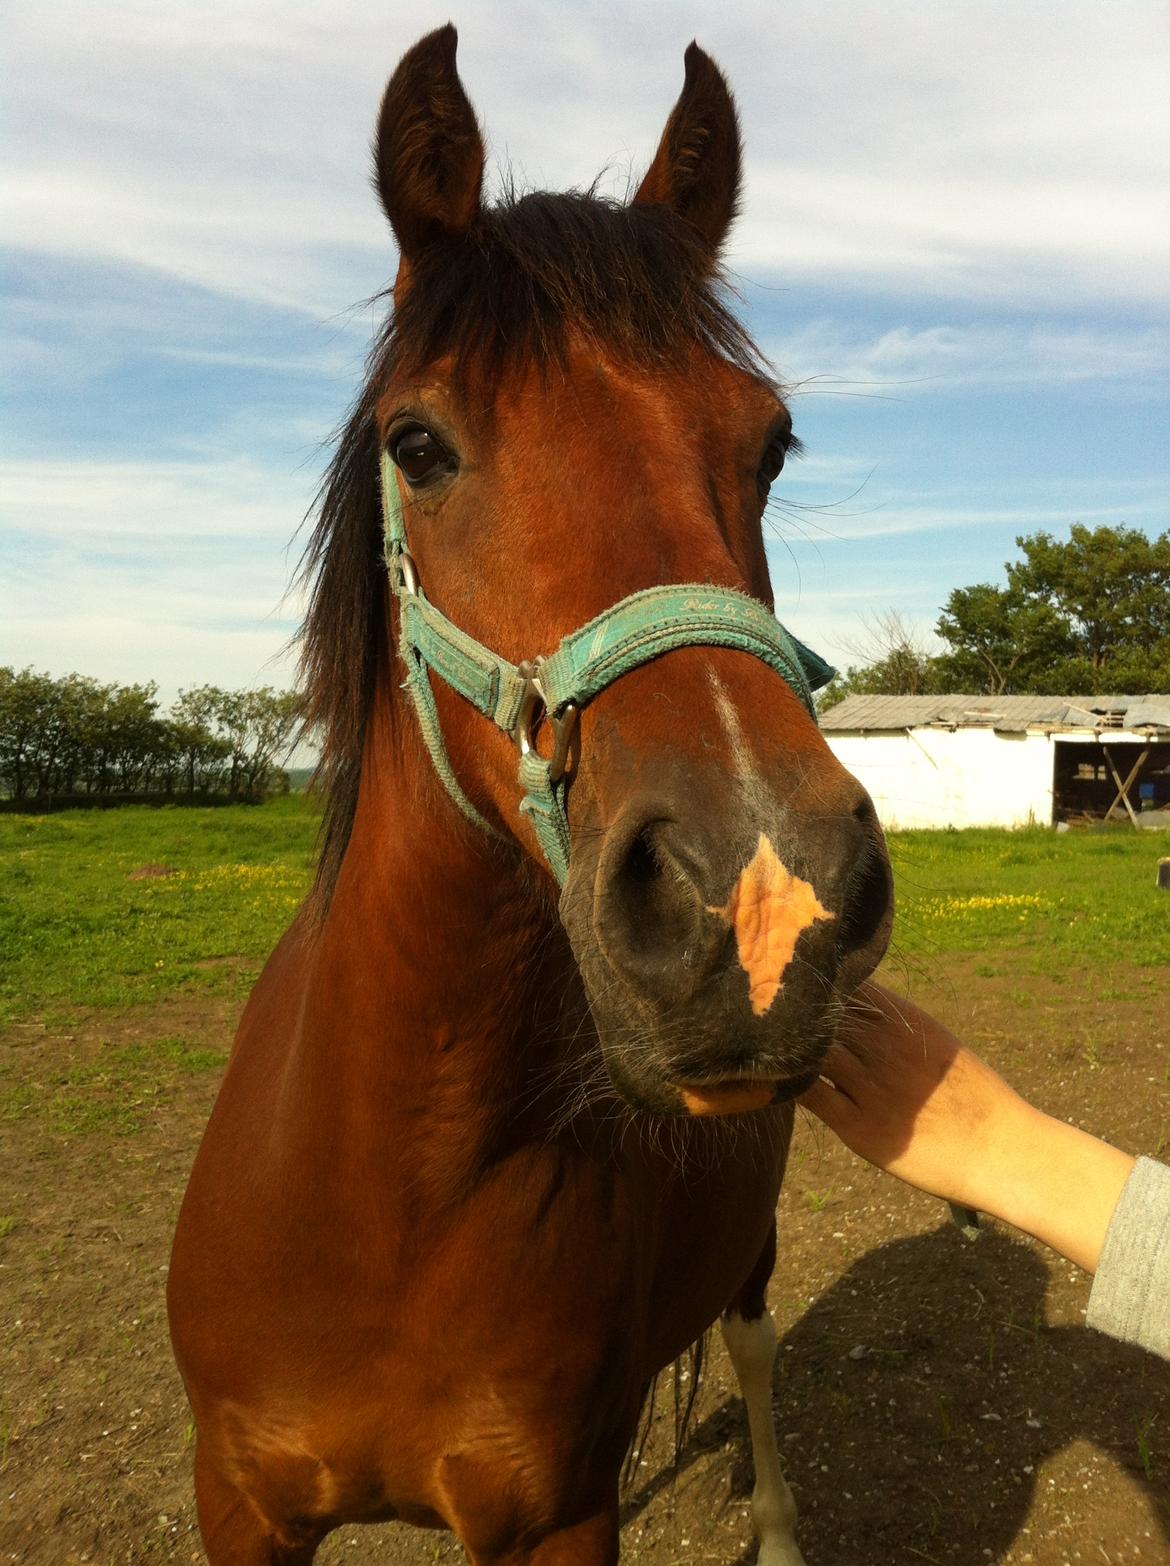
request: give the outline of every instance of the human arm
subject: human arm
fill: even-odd
[[[1131,1156],[1031,1106],[940,1023],[906,999],[871,983],[863,986],[826,1057],[821,1078],[800,1099],[855,1152],[912,1185],[959,1205],[986,1212],[1036,1237],[1089,1272],[1095,1272],[1110,1221],[1135,1162]]]

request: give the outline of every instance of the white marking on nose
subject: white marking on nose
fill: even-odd
[[[708,907],[708,912],[727,919],[735,933],[739,960],[748,977],[750,1002],[755,1016],[765,1015],[783,985],[783,975],[792,960],[800,934],[814,923],[837,917],[823,907],[811,883],[791,873],[781,861],[766,834],[760,833],[754,857],[742,870],[729,899],[722,908]]]
[[[732,761],[736,775],[745,792],[754,798],[762,793],[762,781],[757,770],[751,748],[747,741],[739,714],[723,681],[713,667],[709,667],[707,672],[717,711],[727,734]]]

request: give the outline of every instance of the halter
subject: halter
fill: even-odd
[[[815,721],[812,692],[828,683],[835,670],[788,632],[762,602],[733,589],[705,584],[675,584],[636,591],[564,638],[555,652],[514,665],[465,633],[425,598],[408,544],[394,464],[385,450],[380,459],[386,561],[400,613],[400,650],[423,737],[440,779],[463,814],[489,835],[501,837],[471,802],[455,776],[443,738],[428,670],[435,673],[513,740],[519,753],[520,811],[529,817],[554,876],[561,885],[567,876],[570,846],[566,799],[570,752],[580,709],[625,673],[682,646],[718,646],[746,652],[767,664],[791,687]],[[536,749],[534,733],[543,715],[552,733],[552,754],[547,759]]]

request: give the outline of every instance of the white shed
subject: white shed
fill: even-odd
[[[1170,824],[1170,696],[858,696],[849,696],[822,714],[821,725],[833,754],[869,791],[882,824],[889,828],[1047,825],[1070,819],[1116,817]]]

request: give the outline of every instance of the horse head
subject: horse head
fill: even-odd
[[[768,494],[796,443],[782,393],[726,304],[718,256],[739,200],[740,146],[735,106],[720,71],[695,43],[687,50],[685,82],[648,172],[627,204],[585,193],[512,195],[484,204],[484,140],[455,68],[456,33],[446,26],[405,55],[385,92],[375,142],[376,185],[400,250],[392,323],[374,357],[354,453],[382,466],[397,637],[406,657],[432,759],[465,814],[531,864],[563,923],[583,979],[610,1080],[627,1102],[663,1115],[738,1112],[791,1098],[814,1077],[845,999],[883,956],[893,911],[885,846],[868,796],[834,759],[818,730],[805,677],[810,658],[775,626],[762,526]],[[611,674],[576,701],[551,695],[539,676],[569,639],[581,670],[608,635],[623,604]],[[549,819],[517,783],[517,740],[543,778]],[[688,628],[719,620],[721,633],[668,636],[670,615]]]

